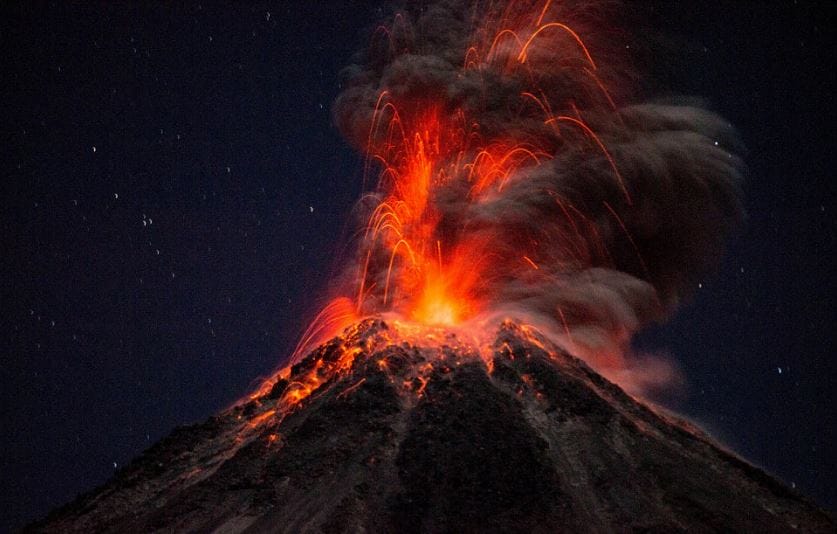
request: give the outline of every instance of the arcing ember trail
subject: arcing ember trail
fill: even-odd
[[[668,381],[672,372],[664,361],[633,362],[628,349],[632,334],[650,321],[663,318],[717,258],[724,237],[742,215],[739,194],[741,162],[733,152],[739,146],[731,126],[713,113],[688,104],[631,104],[630,78],[612,42],[617,34],[604,32],[601,11],[585,2],[521,1],[504,3],[447,1],[400,11],[389,25],[377,27],[368,47],[347,70],[345,88],[335,106],[336,120],[349,141],[365,154],[365,180],[376,185],[358,204],[364,220],[355,237],[356,252],[330,290],[334,297],[307,328],[290,361],[294,364],[314,347],[368,316],[394,319],[422,338],[422,325],[453,329],[481,346],[505,318],[523,322],[633,392]],[[351,364],[354,354],[346,353],[340,366],[329,367],[288,385],[287,404],[294,405]],[[262,395],[290,374],[288,367],[264,383],[252,398]]]
[[[473,1],[444,0],[428,5],[414,1],[373,34],[370,45],[346,71],[344,89],[335,105],[335,118],[345,137],[365,155],[365,180],[372,189],[360,200],[355,252],[329,290],[334,297],[313,319],[287,364],[240,403],[199,425],[181,429],[144,453],[105,486],[54,512],[32,530],[61,532],[120,531],[275,532],[469,532],[760,531],[834,531],[831,517],[779,482],[718,446],[695,427],[629,397],[672,378],[665,362],[635,359],[630,352],[631,335],[651,321],[664,319],[718,257],[725,237],[741,217],[739,144],[729,123],[689,102],[635,103],[622,35],[608,29],[605,8],[571,0]]]

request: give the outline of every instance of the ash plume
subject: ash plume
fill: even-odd
[[[290,359],[243,400],[200,424],[179,429],[118,472],[110,482],[57,510],[30,529],[39,532],[638,532],[835,532],[833,517],[790,488],[721,446],[693,424],[631,397],[677,381],[677,369],[665,358],[630,351],[631,335],[651,321],[665,319],[718,258],[725,238],[743,216],[739,187],[742,169],[736,132],[722,119],[689,99],[646,102],[631,93],[631,75],[616,54],[622,46],[590,3],[523,1],[409,3],[377,31],[352,68],[333,112],[344,134],[364,155],[368,192],[358,204],[357,248],[331,289],[336,295],[313,319]]]
[[[616,51],[624,48],[596,29],[606,26],[601,9],[576,2],[439,2],[408,2],[389,25],[376,29],[369,45],[344,72],[345,88],[333,107],[336,123],[350,143],[366,154],[368,175],[378,171],[377,184],[361,204],[367,224],[359,233],[358,255],[346,271],[359,315],[391,311],[409,317],[468,320],[519,315],[551,335],[554,340],[630,390],[671,380],[676,372],[664,362],[630,357],[630,336],[649,322],[664,319],[718,260],[725,238],[743,217],[740,187],[742,176],[741,146],[732,125],[691,98],[644,102],[631,92],[631,79]],[[457,302],[442,313],[432,312],[433,298]]]

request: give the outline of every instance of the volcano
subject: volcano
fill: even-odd
[[[179,429],[116,474],[110,482],[56,511],[30,530],[48,532],[557,532],[699,531],[830,532],[836,528],[828,514],[772,477],[721,447],[695,426],[637,400],[526,325],[504,320],[484,343],[448,329],[406,324],[395,320],[366,319],[315,349],[250,399],[199,424]]]

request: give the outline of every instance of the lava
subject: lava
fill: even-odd
[[[266,395],[224,411],[203,423],[180,429],[122,469],[109,483],[57,511],[30,530],[49,532],[134,531],[407,532],[490,532],[683,530],[762,532],[782,531],[834,532],[830,516],[776,480],[712,442],[704,433],[668,414],[647,408],[528,326],[508,320],[493,328],[461,330],[456,326],[432,326],[391,318],[362,320],[302,358]],[[290,383],[320,384],[304,398],[295,402]],[[477,340],[477,332],[494,332]]]
[[[511,2],[503,12],[485,8],[484,19],[476,23],[462,61],[461,73],[473,72],[477,81],[486,86],[488,76],[499,75],[523,81],[514,103],[523,117],[532,118],[531,102],[535,102],[541,126],[519,137],[510,132],[490,136],[481,124],[480,109],[470,109],[427,87],[424,95],[403,95],[381,83],[370,119],[365,148],[367,181],[377,168],[377,187],[370,197],[376,201],[364,229],[356,287],[357,316],[394,312],[422,324],[456,325],[488,310],[495,300],[494,287],[503,285],[497,278],[522,278],[520,271],[527,268],[540,269],[534,258],[541,256],[538,241],[529,236],[483,234],[480,227],[468,228],[469,221],[451,221],[443,195],[459,196],[462,202],[473,205],[495,202],[510,182],[526,179],[525,171],[549,159],[567,140],[562,133],[563,122],[582,131],[609,161],[627,203],[631,200],[609,151],[579,114],[577,100],[585,95],[571,95],[576,117],[552,114],[553,107],[535,69],[569,69],[583,63],[585,76],[592,78],[610,103],[610,95],[594,72],[598,67],[582,38],[567,24],[549,20],[551,1],[546,1],[537,10],[535,3]],[[585,248],[593,236],[580,234],[574,215],[566,221],[576,229],[573,234],[543,235],[538,239],[561,243],[562,256],[588,261]],[[396,53],[401,40],[413,34],[405,29],[403,36],[396,34],[408,17],[398,16],[399,26],[381,30],[388,36],[389,54]],[[543,190],[564,210],[580,211],[558,193]],[[522,239],[520,244],[496,246],[503,237]],[[562,62],[552,65],[543,59],[544,54]],[[421,41],[406,42],[409,47],[422,48]],[[331,331],[333,335],[348,322]]]
[[[347,69],[345,88],[334,106],[335,120],[347,139],[364,154],[364,183],[373,185],[358,204],[365,216],[356,235],[356,247],[331,293],[339,295],[324,306],[302,336],[287,365],[250,396],[253,403],[266,395],[280,396],[279,417],[349,370],[358,354],[369,349],[351,332],[363,318],[385,317],[392,327],[383,337],[394,343],[455,333],[475,346],[502,321],[511,318],[630,388],[644,369],[631,367],[630,340],[633,332],[670,312],[717,257],[724,237],[742,216],[739,186],[742,171],[736,134],[725,120],[687,101],[637,105],[621,59],[600,30],[608,21],[595,21],[573,1],[523,0],[503,2],[466,2],[408,3],[389,26],[380,26],[356,64]],[[430,371],[425,369],[404,380],[405,388],[421,396]],[[307,356],[312,349],[331,339],[329,352]]]

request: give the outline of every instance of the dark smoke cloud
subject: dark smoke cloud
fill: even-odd
[[[488,193],[476,201],[469,197],[466,176],[456,177],[435,192],[431,202],[441,217],[436,236],[451,246],[464,239],[483,244],[491,267],[475,291],[491,310],[525,314],[568,339],[564,342],[599,367],[614,366],[624,375],[626,351],[632,334],[650,321],[663,319],[716,263],[726,237],[743,218],[740,186],[742,175],[741,146],[732,125],[694,100],[682,99],[642,103],[620,91],[614,108],[590,73],[593,68],[570,39],[530,48],[527,61],[537,69],[501,69],[518,51],[510,44],[498,47],[493,61],[477,69],[462,69],[468,46],[499,31],[492,23],[506,5],[452,1],[431,3],[407,3],[387,33],[378,31],[345,74],[345,89],[334,106],[335,120],[347,139],[361,150],[366,150],[376,102],[385,89],[409,122],[411,105],[427,101],[440,102],[451,117],[460,110],[478,120],[482,142],[513,138],[535,145],[552,156],[540,164],[520,168],[499,192]],[[554,2],[549,20],[569,20],[589,45],[597,63],[596,75],[603,84],[622,89],[630,80],[607,55],[614,46],[596,40],[596,10],[575,2]],[[544,121],[543,110],[520,96],[534,85],[547,96],[554,115],[581,116],[607,148],[621,175],[621,186],[607,158],[586,133],[568,121],[559,130]],[[521,244],[536,243],[537,270],[521,268],[519,260]],[[373,261],[369,277],[383,283],[385,261]],[[522,11],[537,11],[542,2],[520,2]]]

